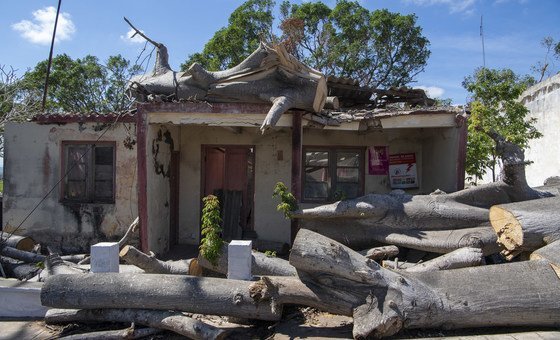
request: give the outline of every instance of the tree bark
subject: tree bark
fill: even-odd
[[[0,245],[4,244],[4,245],[12,247],[18,249],[18,250],[31,251],[36,244],[36,243],[33,239],[29,237],[21,236],[0,231]]]
[[[41,269],[35,265],[26,263],[9,257],[0,256],[0,263],[7,277],[11,277],[15,278],[19,280],[27,280],[35,276]]]
[[[268,256],[260,252],[252,252],[252,274],[260,276],[266,275],[275,276],[295,276],[296,272],[295,268],[289,264],[289,262],[280,258]],[[228,246],[226,243],[222,248],[221,254],[219,258],[216,266],[212,265],[209,261],[199,254],[198,259],[198,265],[204,268],[223,274],[227,274],[228,268]]]
[[[376,263],[360,255],[347,247],[316,233],[302,229],[294,242],[290,256],[290,263],[298,269],[309,274],[310,278],[303,279],[305,283],[322,275],[330,275],[347,279],[357,283],[353,292],[363,302],[353,308],[354,326],[353,334],[355,338],[365,338],[369,336],[389,336],[404,328],[459,328],[489,326],[560,326],[560,306],[557,302],[560,298],[559,278],[546,261],[533,261],[441,271],[415,273],[395,272],[382,268]],[[330,289],[337,290],[333,284]],[[504,282],[509,283],[506,288]]]
[[[397,256],[399,252],[398,246],[391,245],[389,246],[375,247],[367,250],[359,251],[359,253],[367,258],[374,260],[379,260]]]
[[[423,272],[443,270],[453,269],[477,266],[481,264],[483,260],[483,254],[480,248],[470,248],[462,248],[433,259],[405,269],[404,270],[408,272]]]
[[[153,328],[144,328],[138,329],[131,327],[119,330],[112,330],[91,332],[71,335],[56,338],[59,340],[113,340],[128,339],[126,340],[135,339],[142,339],[156,335],[158,335],[164,331],[159,329]]]
[[[560,278],[560,240],[557,240],[533,252],[530,256],[530,260],[547,260]]]
[[[96,309],[105,308],[124,308],[170,310],[183,311],[194,313],[230,316],[248,319],[279,320],[281,316],[281,308],[273,308],[268,300],[255,301],[249,294],[250,281],[244,281],[162,274],[142,274],[105,273],[99,274],[58,275],[47,278],[42,288],[41,299],[43,305],[58,308]]]
[[[226,337],[227,331],[223,330],[186,316],[179,312],[153,310],[131,309],[102,309],[94,310],[56,309],[49,309],[45,317],[46,324],[55,324],[75,322],[116,322],[141,324],[149,327],[168,330],[172,331],[192,339],[222,339]]]
[[[510,259],[516,256],[523,251],[532,251],[560,239],[560,228],[559,219],[560,197],[554,197],[536,200],[519,202],[494,206],[490,210],[490,221],[498,237],[498,242],[506,249],[501,253]]]
[[[142,269],[147,273],[158,274],[170,274],[187,275],[191,274],[191,266],[193,259],[173,261],[162,261],[157,259],[153,253],[148,255],[140,251],[132,246],[128,245],[123,247],[119,254],[121,259],[128,263],[136,266]]]
[[[48,276],[64,274],[81,274],[87,271],[76,266],[71,263],[70,264],[63,261],[60,256],[56,254],[53,254],[46,257],[45,262],[45,268],[48,274]]]
[[[9,246],[5,246],[0,249],[0,253],[5,256],[9,257],[28,263],[35,263],[44,261],[46,257],[43,255],[37,254],[30,252],[21,250]]]

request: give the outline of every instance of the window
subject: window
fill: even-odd
[[[310,202],[321,202],[334,201],[347,198],[354,198],[363,194],[364,152],[362,149],[339,148],[341,149],[325,148],[304,148],[303,195],[303,201]]]
[[[62,169],[64,178],[63,182],[62,195],[64,201],[86,203],[114,203],[114,179],[115,147],[115,143],[99,142],[95,143],[77,142],[63,142],[63,165]]]

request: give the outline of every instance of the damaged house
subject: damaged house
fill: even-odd
[[[429,101],[422,92],[398,90],[378,91],[362,87],[350,79],[329,78],[297,61],[280,46],[263,45],[239,65],[226,71],[208,72],[195,63],[186,73],[170,70],[165,47],[158,43],[158,56],[153,73],[132,80],[131,90],[139,101],[135,111],[122,114],[39,114],[29,122],[7,124],[5,137],[4,231],[11,231],[21,225],[17,232],[60,247],[65,251],[82,250],[99,241],[118,240],[135,217],[140,216],[140,246],[161,254],[176,244],[200,244],[201,197],[211,194],[219,196],[223,212],[223,236],[227,239],[250,239],[269,244],[290,244],[298,228],[275,209],[279,202],[271,196],[276,182],[286,183],[304,208],[371,193],[387,193],[398,188],[410,193],[429,193],[437,189],[449,192],[463,189],[466,139],[465,117],[453,108],[440,109],[425,106]],[[393,101],[408,101],[407,105],[391,106]],[[43,201],[25,221],[26,215],[45,197]]]

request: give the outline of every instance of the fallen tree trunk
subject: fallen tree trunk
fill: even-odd
[[[530,254],[530,260],[547,260],[560,278],[560,240],[557,240],[537,250]]]
[[[398,247],[393,245],[377,247],[361,251],[359,251],[359,253],[367,258],[374,260],[377,260],[384,259],[398,255],[399,251]]]
[[[26,263],[9,257],[0,256],[0,264],[7,277],[11,277],[15,278],[19,280],[27,280],[35,276],[42,269],[34,265]]]
[[[65,263],[58,254],[53,254],[46,257],[45,262],[45,268],[48,274],[48,276],[64,274],[80,274],[86,272],[87,270],[82,269],[72,264]]]
[[[37,243],[33,239],[29,237],[21,236],[0,231],[0,245],[4,245],[18,249],[18,250],[31,251]]]
[[[143,325],[154,328],[169,330],[192,339],[222,339],[226,337],[227,331],[223,330],[186,316],[179,312],[162,311],[158,310],[126,309],[109,309],[87,310],[63,309],[49,309],[44,317],[47,324],[55,324],[75,322],[111,322],[134,323]]]
[[[494,206],[490,209],[490,221],[498,237],[498,241],[505,249],[502,253],[507,259],[511,259],[524,251],[533,251],[555,241],[560,239],[560,225],[558,215],[560,207],[560,197],[553,197],[538,200],[512,203]]]
[[[354,323],[353,335],[356,339],[371,336],[389,336],[404,328],[457,328],[518,325],[523,326],[560,326],[560,291],[559,278],[546,261],[533,261],[441,271],[415,273],[395,272],[382,268],[375,262],[365,258],[349,248],[314,232],[302,229],[295,239],[290,256],[290,263],[310,276],[303,279],[305,283],[314,282],[325,274],[348,279],[356,283],[353,293],[361,297],[362,305],[356,305],[353,311]],[[330,285],[332,291],[338,288],[334,285]]]
[[[380,225],[367,226],[354,224],[341,224],[335,220],[300,220],[301,227],[317,232],[344,244],[354,249],[362,249],[371,245],[381,243],[442,254],[466,247],[481,248],[485,256],[500,252],[500,246],[496,243],[497,237],[493,229],[489,226],[451,230],[397,230]]]
[[[191,267],[193,264],[193,259],[173,261],[162,261],[157,259],[152,252],[149,256],[132,246],[128,245],[123,247],[119,254],[120,258],[126,262],[142,269],[147,273],[158,274],[176,274],[187,275],[191,274]]]
[[[281,316],[281,308],[273,308],[268,300],[255,301],[250,295],[249,291],[250,281],[244,281],[162,274],[145,274],[103,273],[103,275],[97,274],[58,275],[47,278],[41,292],[42,305],[59,308],[98,309],[103,308],[123,308],[168,310],[185,311],[193,313],[230,316],[242,318],[269,320],[279,320]]]
[[[139,329],[132,327],[127,328],[119,330],[112,330],[91,332],[71,335],[67,336],[57,337],[57,340],[115,340],[128,339],[126,340],[135,339],[142,339],[160,334],[164,331],[159,329],[153,328],[143,328]]]
[[[37,254],[31,252],[20,250],[16,248],[8,246],[4,246],[6,247],[0,248],[0,254],[9,257],[28,263],[32,263],[43,262],[47,258],[43,255]]]
[[[264,276],[262,275],[277,276],[296,276],[296,269],[285,260],[277,257],[269,256],[263,253],[252,251],[252,265],[251,270],[253,275]],[[198,265],[204,268],[223,274],[227,274],[228,268],[228,246],[226,243],[222,248],[220,256],[215,266],[201,255],[198,256]]]
[[[405,269],[404,270],[408,272],[425,272],[432,271],[453,269],[477,266],[481,264],[483,260],[483,254],[480,248],[461,248],[459,249],[436,258]]]

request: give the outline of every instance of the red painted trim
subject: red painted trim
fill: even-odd
[[[140,225],[140,245],[143,252],[149,252],[148,235],[148,212],[147,201],[148,203],[147,194],[147,160],[146,156],[147,148],[147,130],[148,126],[147,121],[147,112],[139,104],[136,118],[137,116],[137,146],[138,188],[138,210]]]
[[[118,114],[83,114],[77,113],[75,114],[39,114],[33,117],[31,121],[41,124],[55,124],[78,123],[113,123],[117,122],[124,123],[136,123],[136,117],[135,113],[126,113],[119,116]]]
[[[302,194],[302,168],[303,146],[302,148],[303,141],[302,112],[294,112],[292,118],[292,145],[291,188],[292,193],[295,197],[298,203],[301,202]],[[299,230],[298,220],[292,219],[291,226],[291,238],[292,244]]]
[[[458,132],[458,144],[456,174],[457,178],[456,187],[457,190],[461,190],[464,189],[465,179],[466,159],[467,149],[468,127],[468,122],[466,116],[462,115],[458,115],[456,119],[457,121],[459,131]]]

